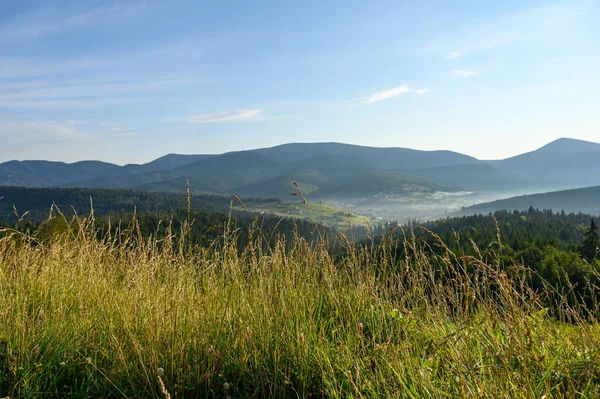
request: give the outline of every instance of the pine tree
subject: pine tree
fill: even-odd
[[[580,251],[581,256],[589,262],[591,262],[595,259],[599,252],[600,244],[600,238],[598,234],[598,228],[593,218],[592,217],[589,228],[584,235],[584,240],[581,246]]]

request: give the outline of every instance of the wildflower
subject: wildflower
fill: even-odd
[[[229,390],[230,386],[231,385],[227,382],[226,381],[223,385],[223,389],[226,391]]]
[[[157,370],[158,377],[159,376],[163,376],[165,372],[163,368],[159,367]]]
[[[360,323],[357,323],[357,327],[361,332],[364,328],[364,326],[362,322],[358,322]]]

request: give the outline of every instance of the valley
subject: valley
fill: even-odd
[[[498,161],[486,161],[449,151],[421,151],[402,148],[377,148],[334,143],[287,144],[275,147],[210,155],[167,155],[146,164],[120,166],[97,161],[86,161],[69,164],[47,161],[11,161],[0,164],[0,186],[14,186],[34,188],[53,187],[62,188],[131,190],[149,193],[164,193],[184,195],[188,182],[192,195],[228,197],[233,194],[245,199],[274,199],[278,204],[270,209],[264,204],[256,211],[307,217],[311,221],[346,212],[367,217],[372,222],[387,220],[405,221],[411,219],[428,220],[459,213],[463,209],[497,210],[493,205],[468,208],[473,205],[522,195],[600,185],[600,144],[572,139],[558,139],[535,151]],[[299,210],[303,198],[314,208],[303,212]],[[562,208],[560,203],[544,202],[541,207]],[[321,204],[336,208],[316,211]],[[333,224],[350,222],[340,217]],[[586,207],[579,210],[595,212],[595,208]]]

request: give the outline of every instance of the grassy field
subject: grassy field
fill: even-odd
[[[376,248],[355,248],[340,235],[348,250],[345,256],[332,257],[324,245],[308,245],[301,238],[266,250],[259,242],[242,249],[231,246],[233,233],[224,233],[221,242],[208,249],[189,248],[184,237],[160,242],[143,239],[130,232],[100,240],[96,237],[92,221],[74,223],[70,230],[40,241],[6,231],[0,241],[0,397],[23,398],[54,397],[212,398],[217,397],[411,398],[547,398],[600,397],[600,329],[595,319],[583,309],[560,301],[553,313],[542,306],[540,300],[551,291],[532,293],[522,284],[528,273],[521,267],[506,268],[494,261],[493,253],[479,259],[448,252],[432,259],[416,240],[386,241]],[[406,257],[396,257],[397,249],[404,250]]]

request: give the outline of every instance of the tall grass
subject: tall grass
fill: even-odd
[[[348,254],[333,258],[326,242],[310,244],[300,237],[269,249],[255,238],[245,249],[235,248],[234,228],[225,230],[221,241],[209,248],[189,248],[184,235],[159,241],[136,234],[135,224],[116,235],[98,238],[92,218],[76,220],[64,231],[42,240],[12,232],[0,240],[0,397],[227,397],[419,398],[424,397],[545,398],[600,397],[600,329],[586,309],[562,303],[552,317],[541,304],[546,292],[531,292],[527,287],[528,271],[517,264],[511,269],[488,258],[469,258],[448,251],[432,259],[422,244],[411,236],[401,241],[388,237],[380,246],[360,248],[340,235]]]

